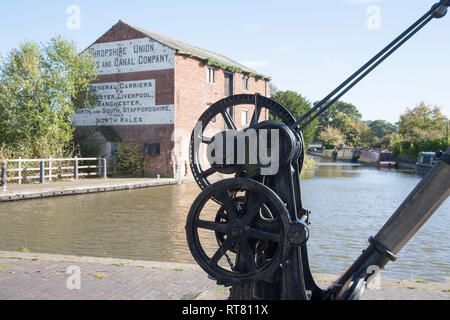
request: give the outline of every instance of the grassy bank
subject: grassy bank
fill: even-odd
[[[317,165],[317,161],[313,158],[309,156],[305,156],[304,167],[304,169],[311,169],[316,167]]]

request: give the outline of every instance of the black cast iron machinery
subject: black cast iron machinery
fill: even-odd
[[[191,137],[190,156],[191,168],[194,178],[203,191],[194,202],[187,217],[186,230],[188,244],[194,258],[209,276],[220,284],[231,287],[231,300],[320,300],[333,299],[348,300],[359,299],[369,281],[377,270],[381,270],[390,261],[395,261],[396,256],[401,249],[448,197],[450,190],[450,149],[437,155],[442,159],[419,184],[377,235],[369,239],[369,245],[345,273],[329,288],[324,290],[317,285],[310,270],[307,247],[309,236],[310,212],[302,206],[300,179],[305,153],[302,130],[312,122],[433,19],[445,17],[450,0],[441,0],[410,27],[298,120],[296,119],[281,104],[260,95],[237,95],[226,98],[211,106],[201,117]],[[232,116],[232,109],[240,105],[252,105],[254,110],[250,125],[239,131]],[[268,153],[277,153],[276,172],[268,174],[263,170],[276,164],[265,162],[259,155],[260,148],[267,147],[276,140],[278,144],[276,148],[268,148]],[[227,128],[210,139],[205,133],[217,117],[222,117]],[[212,184],[212,176],[217,173],[233,177]],[[250,146],[251,132],[266,133],[266,137],[256,134],[257,148]],[[226,152],[232,146],[240,149],[244,161],[237,161],[238,150],[230,155]],[[209,152],[209,168],[205,170],[203,161],[205,149]],[[270,114],[276,120],[260,121],[261,114]],[[254,155],[254,162],[250,161],[250,155]],[[216,245],[211,245],[211,235]],[[278,136],[269,134],[276,131]]]

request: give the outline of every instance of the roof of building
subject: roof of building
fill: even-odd
[[[134,29],[155,40],[166,46],[171,48],[177,51],[177,53],[195,57],[205,61],[206,64],[218,67],[228,71],[244,73],[254,76],[269,80],[270,78],[251,69],[229,58],[217,53],[203,49],[169,37],[155,33],[145,29],[132,25],[120,20],[119,23],[123,23],[129,27]]]

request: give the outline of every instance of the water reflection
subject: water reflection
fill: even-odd
[[[200,191],[195,183],[155,188],[8,203],[0,203],[0,250],[16,251],[26,247],[33,252],[122,258],[189,263],[194,263],[186,243],[184,227],[188,210]],[[317,168],[306,171],[301,183],[304,206],[312,211],[311,239],[309,243],[312,268],[315,272],[341,274],[359,255],[366,246],[368,237],[376,233],[422,178],[412,173],[393,170],[380,170],[375,168],[344,163],[323,162]],[[386,270],[381,274],[385,277],[419,279],[441,281],[450,276],[449,221],[450,206],[448,200],[402,251],[397,262],[388,265]],[[210,245],[215,246],[217,241],[211,236]]]
[[[306,170],[303,172],[302,179],[327,178],[342,178],[346,177],[350,178],[358,176],[360,173],[360,164],[347,163],[331,162],[320,162],[316,168],[312,170]]]
[[[0,250],[19,250],[27,246],[31,251],[39,252],[124,258],[165,261],[187,260],[188,255],[185,245],[184,227],[186,214],[197,192],[197,187],[191,184],[187,185],[161,187],[157,188],[80,196],[64,198],[43,199],[34,201],[0,204]]]

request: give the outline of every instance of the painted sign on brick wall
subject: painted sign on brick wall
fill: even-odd
[[[140,81],[131,81],[94,84],[90,85],[98,97],[98,104],[93,108],[77,110],[72,119],[74,126],[103,126],[126,125],[142,125],[165,124],[173,124],[174,118],[174,105],[156,105],[155,101],[155,80],[142,80]]]
[[[175,51],[150,38],[137,39],[105,43],[95,44],[88,49],[92,52],[94,58],[98,65],[98,75],[104,75],[126,73],[159,70],[174,69],[174,63]]]

